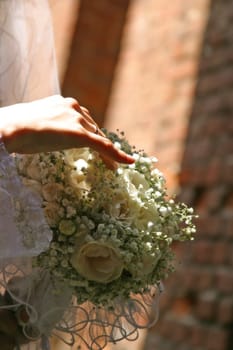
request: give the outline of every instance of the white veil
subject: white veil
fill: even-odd
[[[8,301],[6,305],[1,303],[0,308],[6,308],[16,310],[20,305],[24,305],[33,323],[37,325],[37,328],[24,329],[24,333],[33,339],[38,337],[35,331],[39,326],[40,333],[51,333],[53,325],[60,320],[66,306],[70,301],[70,293],[67,289],[62,297],[51,295],[52,288],[50,279],[48,275],[32,268],[32,257],[39,254],[43,250],[47,248],[51,239],[51,232],[46,223],[41,209],[41,199],[26,189],[21,183],[12,160],[5,150],[4,146],[0,141],[0,258],[0,291]],[[47,0],[0,0],[0,107],[22,102],[30,101],[59,93],[59,87],[53,38],[52,25],[49,6]],[[18,237],[24,232],[30,240],[29,245],[24,246]],[[14,217],[16,210],[15,202],[22,204],[19,215]],[[48,349],[48,345],[43,338],[38,348],[43,349]],[[49,309],[54,311],[49,315],[50,323],[45,319]],[[15,276],[24,277],[18,280]],[[14,280],[14,284],[8,282]],[[59,307],[62,303],[63,307]]]
[[[54,50],[53,37],[50,12],[47,0],[0,0],[0,105],[4,106],[16,103],[45,97],[59,92],[59,87]]]

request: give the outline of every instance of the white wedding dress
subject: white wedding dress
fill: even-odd
[[[50,348],[45,336],[50,334],[55,324],[60,320],[65,308],[69,303],[71,298],[70,291],[65,290],[62,296],[52,296],[51,282],[47,274],[32,268],[32,259],[48,247],[52,234],[45,220],[41,207],[41,198],[23,185],[17,173],[13,158],[5,149],[4,145],[0,140],[0,289],[2,294],[8,295],[12,305],[1,305],[0,307],[17,310],[18,306],[24,304],[30,316],[30,327],[24,326],[23,331],[28,338],[36,339],[43,335],[42,339],[37,346],[40,350]],[[0,0],[0,103],[1,107],[21,102],[25,102],[59,93],[59,85],[58,81],[51,24],[50,12],[47,0]],[[23,278],[15,279],[16,275]]]

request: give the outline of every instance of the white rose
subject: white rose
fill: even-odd
[[[140,229],[145,229],[148,225],[149,222],[154,223],[156,224],[159,214],[158,216],[158,211],[154,203],[146,203],[146,205],[140,207],[139,212],[138,210],[137,216],[134,217],[135,221],[135,225]]]
[[[16,158],[17,169],[21,175],[25,175],[26,177],[27,173],[26,170],[32,159],[32,155],[18,155],[17,153]]]
[[[128,169],[124,171],[123,176],[125,181],[128,185],[129,191],[133,193],[139,191],[144,191],[148,190],[149,186],[149,185],[144,175],[133,169]]]
[[[129,270],[135,278],[143,278],[143,276],[150,274],[154,269],[158,263],[159,259],[160,259],[161,255],[159,252],[158,254],[150,255],[145,255],[142,257],[141,266],[142,267],[138,268],[132,267],[132,271],[129,267]]]
[[[137,272],[139,273],[139,276],[141,273],[141,276],[150,274],[153,271],[157,264],[161,256],[160,254],[155,254],[157,255],[145,255],[142,260],[142,270]]]
[[[75,148],[77,149],[72,149],[65,151],[65,161],[69,164],[74,165],[74,164],[77,160],[82,159],[87,162],[90,156],[90,152],[88,148]]]
[[[39,155],[35,154],[37,155],[33,155],[30,162],[28,164],[26,168],[26,176],[32,179],[39,181],[41,180],[41,176],[40,165],[39,167],[40,162]]]
[[[129,211],[129,206],[128,201],[129,203],[129,197],[128,193],[124,191],[119,190],[115,192],[114,193],[114,194],[109,193],[109,198],[113,197],[112,198],[112,200],[107,200],[104,204],[104,208],[106,212],[107,213],[114,217],[126,217]]]
[[[102,243],[94,241],[87,243],[76,249],[70,260],[73,267],[83,276],[89,280],[95,281],[101,283],[107,283],[119,278],[122,272],[123,268],[123,263],[120,255],[118,251],[113,247],[107,244]]]
[[[70,186],[74,189],[78,191],[83,190],[89,190],[89,186],[85,181],[85,176],[81,171],[73,170],[75,171],[71,171],[69,175],[69,180]]]
[[[61,198],[63,187],[61,184],[55,183],[49,183],[42,186],[42,193],[45,200],[49,202],[57,201]]]

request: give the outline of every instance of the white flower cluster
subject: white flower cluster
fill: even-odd
[[[119,298],[128,299],[131,293],[145,292],[150,285],[158,283],[165,278],[172,269],[173,254],[171,248],[172,242],[176,240],[180,241],[191,239],[195,229],[193,222],[193,210],[186,205],[167,198],[163,174],[154,167],[155,158],[150,158],[141,152],[136,152],[126,141],[123,136],[112,133],[106,135],[119,147],[134,156],[136,162],[131,165],[122,165],[114,172],[106,168],[98,154],[86,148],[42,154],[25,156],[17,158],[17,166],[24,182],[42,196],[45,216],[53,232],[53,239],[48,250],[44,252],[36,258],[35,264],[49,270],[54,277],[64,281],[72,288],[79,304],[88,300],[97,305],[111,306],[114,299]]]

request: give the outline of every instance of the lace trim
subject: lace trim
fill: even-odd
[[[1,258],[24,256],[33,256],[38,254],[48,248],[50,240],[52,239],[52,233],[45,219],[42,208],[42,200],[37,194],[23,184],[17,172],[13,156],[10,156],[6,150],[4,144],[0,139],[0,216],[2,225],[1,226],[1,239],[0,254]],[[13,243],[11,248],[8,243],[8,250],[6,252],[3,246],[7,245],[10,236]],[[16,248],[15,244],[19,245]]]

